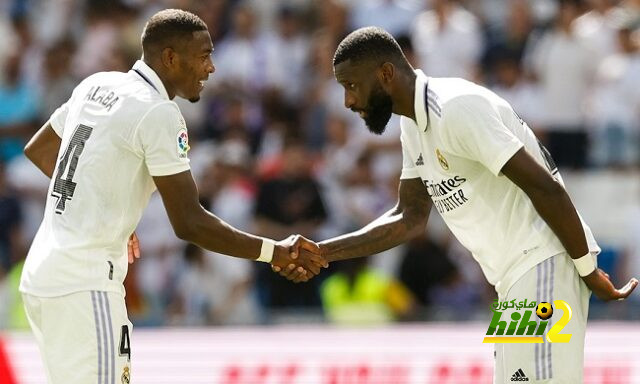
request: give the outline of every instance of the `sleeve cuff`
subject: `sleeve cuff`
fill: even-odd
[[[51,119],[49,122],[50,125],[55,133],[61,138],[62,138],[63,134],[63,129],[64,127],[60,124],[59,124],[57,120]]]
[[[185,163],[181,164],[171,164],[160,166],[156,166],[149,169],[149,174],[154,177],[157,176],[165,176],[172,175],[186,171],[190,169],[189,161]]]
[[[518,140],[514,138],[506,147],[495,159],[489,170],[496,176],[499,176],[501,173],[502,168],[503,168],[507,161],[513,157],[517,151],[524,147],[524,144]]]
[[[416,168],[403,168],[401,172],[400,179],[411,179],[420,177]]]

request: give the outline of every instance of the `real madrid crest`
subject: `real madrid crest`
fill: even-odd
[[[436,149],[436,155],[438,159],[439,163],[444,170],[448,170],[449,168],[448,162],[438,149]]]
[[[123,371],[121,378],[121,383],[124,384],[129,384],[130,382],[130,372],[129,367],[124,366]]]

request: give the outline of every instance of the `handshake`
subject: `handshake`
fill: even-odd
[[[329,263],[325,255],[323,255],[318,244],[300,235],[291,235],[287,239],[277,242],[275,247],[271,264],[272,270],[291,281],[296,283],[301,282],[305,282],[309,280],[320,273],[321,268],[327,268]]]

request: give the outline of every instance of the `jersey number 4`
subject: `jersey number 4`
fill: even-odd
[[[131,354],[130,343],[129,333],[129,329],[127,325],[122,325],[121,330],[121,334],[119,348],[119,355],[122,356],[127,356],[128,361],[130,361]]]
[[[76,184],[73,180],[78,161],[84,149],[85,144],[91,135],[93,128],[80,124],[76,128],[66,149],[62,157],[58,162],[52,194],[52,195],[58,199],[55,208],[56,214],[61,214],[65,211],[67,200],[71,200],[75,191]]]

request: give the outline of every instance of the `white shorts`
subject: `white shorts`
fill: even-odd
[[[84,291],[58,297],[39,297],[23,293],[24,305],[29,322],[40,349],[49,384],[116,384],[126,384],[130,382],[130,337],[132,330],[132,324],[128,318],[123,295],[114,292]]]
[[[494,384],[508,384],[524,382],[533,383],[575,384],[583,382],[584,341],[590,295],[590,291],[579,276],[568,254],[564,253],[549,258],[530,270],[515,283],[509,290],[506,297],[499,297],[500,302],[514,300],[518,302],[525,299],[551,303],[555,300],[563,300],[568,303],[572,311],[571,321],[559,332],[563,334],[572,334],[569,343],[549,343],[546,339],[546,334],[562,316],[563,311],[554,312],[544,332],[544,344],[517,344],[495,343],[495,361]],[[500,319],[510,321],[511,314],[516,310],[506,310]],[[537,317],[534,312],[532,319]]]

